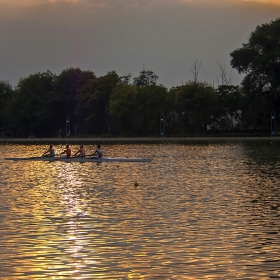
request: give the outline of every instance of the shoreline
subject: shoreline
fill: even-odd
[[[81,143],[107,143],[105,142],[112,143],[142,143],[140,142],[147,143],[149,142],[154,143],[170,142],[168,143],[177,142],[188,142],[217,141],[258,141],[262,140],[267,141],[279,141],[280,137],[277,136],[271,137],[272,136],[260,137],[213,137],[200,137],[136,137],[126,138],[122,137],[118,138],[101,138],[95,137],[97,138],[0,138],[0,143],[51,143],[76,143],[74,144]]]

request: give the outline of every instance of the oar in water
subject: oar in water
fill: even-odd
[[[55,149],[54,151],[53,146],[54,145],[50,144],[49,149],[44,153],[43,153],[42,157],[47,156],[54,157],[55,155]]]
[[[85,157],[86,155],[85,156],[84,144],[80,145],[80,147],[78,151],[73,155],[72,154],[72,158],[75,157],[73,158],[78,157]]]

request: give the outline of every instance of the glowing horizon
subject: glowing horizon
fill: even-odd
[[[56,73],[71,67],[78,67],[84,70],[93,70],[97,75],[103,75],[114,69],[120,76],[131,72],[133,76],[137,75],[144,65],[148,69],[153,70],[159,77],[159,82],[168,87],[177,86],[190,78],[189,70],[195,58],[201,59],[203,66],[200,73],[202,79],[212,84],[219,76],[217,62],[230,67],[230,53],[247,41],[249,34],[259,25],[271,22],[280,16],[280,4],[278,0],[128,0],[0,0],[1,5],[0,16],[2,23],[0,28],[1,44],[0,62],[5,66],[0,71],[0,79],[8,80],[15,86],[19,79],[31,73],[50,71]],[[239,84],[242,79],[237,72],[233,72],[233,83]]]
[[[0,0],[0,3],[4,3],[14,5],[37,5],[49,3],[56,3],[65,2],[75,4],[88,4],[96,6],[105,6],[108,0],[54,0],[22,0],[19,4],[18,0]],[[225,2],[238,3],[246,2],[267,4],[280,5],[280,1],[278,0],[224,0],[223,3]],[[220,3],[220,1],[218,0],[206,0],[177,0],[177,2],[187,3],[191,3],[208,2],[206,3],[215,2]],[[170,3],[171,1],[169,0],[158,0],[161,2]],[[144,1],[135,0],[136,4],[137,2],[142,4]],[[118,1],[120,2],[120,3],[124,3],[127,1],[123,0]],[[135,5],[135,3],[133,3],[129,2],[128,5]],[[176,0],[172,0],[172,4],[173,2],[174,4]],[[147,3],[151,4],[148,0]],[[119,2],[117,1],[114,3],[118,3]]]

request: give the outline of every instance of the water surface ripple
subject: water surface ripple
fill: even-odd
[[[245,142],[174,144],[122,144],[104,146],[107,155],[126,157],[153,157],[152,163],[71,163],[59,162],[5,161],[3,157],[41,155],[47,147],[40,145],[0,145],[1,158],[0,163],[0,279],[18,280],[23,279],[261,279],[280,278],[280,218],[280,183],[280,142],[256,142]],[[95,147],[88,145],[88,151]],[[64,147],[57,146],[58,151]]]

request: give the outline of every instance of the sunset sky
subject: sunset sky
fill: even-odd
[[[217,80],[220,75],[218,64],[223,65],[230,75],[231,70],[230,63],[230,52],[246,43],[251,32],[259,25],[270,22],[280,16],[280,0],[262,0],[256,1],[244,0],[0,0],[0,80],[7,80],[14,86],[18,83],[19,79],[35,73],[49,70],[57,75],[63,70],[71,67],[94,71],[97,76],[103,76],[108,72],[114,70],[120,75],[131,73],[135,78],[143,68],[154,71],[159,77],[158,82],[169,88],[186,82],[192,78],[191,67],[195,60],[200,61],[202,65],[199,74],[199,79],[217,85]],[[232,84],[239,84],[242,77],[233,69],[232,74]]]

